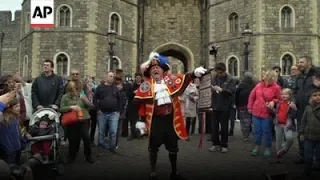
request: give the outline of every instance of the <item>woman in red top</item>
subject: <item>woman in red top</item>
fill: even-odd
[[[279,163],[281,158],[281,157],[288,152],[291,147],[293,143],[293,132],[292,130],[293,126],[292,126],[294,119],[296,115],[296,111],[297,109],[295,105],[291,100],[292,100],[292,96],[293,94],[291,90],[287,88],[286,88],[282,90],[281,96],[281,100],[277,103],[276,108],[276,113],[275,111],[276,117],[275,131],[276,135],[276,143],[277,159]],[[283,143],[283,138],[284,134],[286,140],[284,144]]]
[[[272,135],[271,130],[272,120],[271,116],[270,109],[273,109],[276,101],[280,100],[281,89],[279,85],[277,85],[277,75],[275,71],[270,70],[265,72],[263,76],[263,80],[254,87],[250,94],[247,107],[248,108],[248,112],[252,114],[252,118],[254,126],[255,143],[255,147],[251,154],[256,157],[259,153],[262,137],[264,137],[264,141],[266,148],[264,154],[266,158],[270,157],[271,153],[270,149],[272,144]]]

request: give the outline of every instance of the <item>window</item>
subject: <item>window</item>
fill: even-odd
[[[291,67],[293,64],[293,58],[290,54],[286,54],[282,57],[281,61],[282,69],[282,75],[291,75]]]
[[[238,64],[239,66],[237,58],[233,57],[232,57],[230,58],[229,58],[227,62],[228,62],[227,65],[228,69],[227,69],[229,74],[232,76],[238,77],[239,75],[239,71]]]
[[[114,12],[110,14],[109,21],[109,30],[113,30],[117,32],[118,35],[121,35],[121,26],[122,20],[119,14],[115,12]]]
[[[59,75],[63,76],[64,75],[69,75],[69,66],[70,62],[68,61],[70,61],[69,56],[65,53],[60,53],[56,55],[55,62],[55,72]]]
[[[72,25],[72,12],[71,7],[70,7],[66,5],[62,5],[59,9],[58,7],[58,14],[57,12],[58,16],[57,18],[58,20],[58,25],[61,27],[71,27]]]
[[[23,70],[22,68],[23,73],[22,71],[23,77],[27,77],[29,74],[29,70],[28,63],[29,65],[28,60],[28,56],[26,55],[23,60]]]
[[[238,32],[239,28],[239,18],[237,13],[233,13],[229,15],[229,20],[228,18],[229,22],[229,32]]]
[[[280,27],[285,28],[289,28],[294,26],[294,19],[293,10],[292,8],[288,6],[284,6],[281,10],[280,19]]]
[[[108,70],[114,70],[118,69],[122,69],[122,63],[120,59],[121,58],[119,58],[116,56],[114,56],[113,59],[113,65],[112,69],[111,69],[110,64],[110,60],[109,58],[108,65]]]

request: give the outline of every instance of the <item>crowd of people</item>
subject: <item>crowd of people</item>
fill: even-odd
[[[259,156],[263,139],[265,149],[262,155],[266,158],[274,158],[275,163],[281,163],[283,157],[291,148],[295,139],[298,139],[299,152],[299,156],[295,162],[297,164],[305,164],[303,177],[309,178],[313,169],[320,170],[320,120],[318,115],[320,88],[320,69],[313,65],[311,56],[302,56],[297,63],[291,67],[291,75],[288,77],[281,77],[281,67],[275,66],[269,70],[263,71],[261,80],[257,81],[254,79],[251,72],[244,72],[243,77],[240,81],[231,77],[226,72],[226,66],[222,63],[218,63],[215,67],[215,75],[213,79],[212,87],[213,93],[213,112],[207,114],[207,127],[206,132],[212,134],[209,138],[213,144],[209,151],[220,151],[224,153],[228,152],[228,136],[232,136],[233,132],[235,115],[232,111],[236,108],[238,118],[240,122],[243,140],[248,141],[251,134],[254,136],[254,148],[251,153],[252,156]],[[275,141],[275,148],[277,153],[273,156],[271,152],[272,141]],[[294,137],[294,132],[297,132],[298,136]],[[229,129],[229,121],[231,121]]]
[[[250,141],[250,136],[254,135],[254,147],[251,153],[252,156],[259,156],[263,139],[264,149],[263,156],[267,158],[274,157],[277,163],[282,163],[282,158],[291,148],[295,139],[294,132],[298,134],[299,157],[295,163],[300,164],[305,164],[304,177],[309,177],[313,169],[320,169],[320,69],[313,65],[311,57],[304,56],[299,59],[297,64],[292,66],[290,77],[281,77],[281,67],[277,66],[263,72],[261,79],[255,79],[250,71],[244,72],[241,79],[235,78],[228,74],[224,63],[217,63],[214,68],[212,83],[212,112],[207,112],[205,122],[203,122],[197,107],[199,96],[200,76],[194,78],[179,97],[185,119],[186,137],[195,133],[197,121],[199,125],[198,131],[199,135],[203,131],[209,135],[208,140],[212,142],[212,146],[208,151],[228,153],[228,137],[234,135],[235,120],[240,119],[243,141]],[[146,74],[136,72],[134,82],[125,82],[122,69],[106,72],[103,80],[97,83],[94,78],[88,75],[84,76],[76,69],[72,70],[70,79],[65,77],[61,77],[53,73],[54,63],[50,60],[45,60],[43,64],[43,73],[33,80],[24,80],[18,75],[2,75],[0,79],[0,159],[9,164],[19,164],[21,153],[32,136],[45,135],[52,133],[48,121],[48,117],[41,118],[38,123],[28,128],[28,123],[33,113],[44,108],[51,108],[61,113],[62,117],[69,112],[77,112],[78,121],[64,126],[64,136],[63,143],[68,145],[68,156],[67,163],[73,164],[78,154],[81,140],[83,141],[84,155],[88,163],[95,163],[90,147],[95,146],[115,153],[121,142],[119,137],[127,137],[129,141],[141,137],[141,132],[148,132],[147,128],[142,131],[136,128],[137,122],[147,123],[146,114],[140,113],[141,107],[135,102],[137,90],[143,92],[144,88],[148,88],[144,82]],[[47,160],[51,144],[47,142],[43,144],[35,144],[32,148],[33,153],[41,153]],[[271,152],[272,141],[275,141],[277,154],[273,156]],[[98,130],[98,140],[94,139]],[[162,69],[167,68],[159,63]],[[201,126],[202,122],[206,126]]]

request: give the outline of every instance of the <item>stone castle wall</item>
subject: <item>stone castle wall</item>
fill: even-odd
[[[234,56],[238,58],[240,63],[240,70],[243,70],[244,62],[243,49],[244,51],[243,39],[241,33],[245,28],[247,22],[254,33],[249,48],[251,51],[249,58],[249,70],[252,70],[259,78],[261,70],[268,69],[275,65],[281,65],[281,57],[287,53],[293,56],[295,63],[301,55],[309,55],[313,57],[315,64],[319,64],[319,18],[316,18],[320,15],[319,6],[319,2],[307,0],[281,0],[273,1],[251,0],[211,0],[211,4],[209,7],[209,34],[211,44],[217,43],[221,46],[219,53],[218,60],[226,62],[229,57]],[[288,5],[293,8],[294,18],[294,28],[280,28],[280,10],[284,5]],[[232,33],[228,32],[228,16],[235,11],[239,16],[240,29],[238,33]]]
[[[20,29],[20,23],[21,11],[16,11],[15,14],[15,18],[12,22],[12,15],[11,11],[0,11],[0,40],[3,33],[4,37],[3,38],[3,42],[0,42],[0,46],[1,50],[0,49],[1,57],[1,67],[0,71],[3,72],[10,73],[14,73],[19,71],[19,51]]]
[[[159,46],[163,44],[172,42],[180,44],[191,50],[194,56],[194,62],[189,68],[193,66],[199,65],[201,58],[200,50],[201,48],[200,23],[200,14],[199,1],[195,0],[146,0],[144,20],[145,26],[144,33],[145,37],[144,46],[144,62],[148,57],[149,53]]]

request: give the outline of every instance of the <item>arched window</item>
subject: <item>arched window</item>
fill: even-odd
[[[121,17],[118,13],[114,12],[110,14],[109,21],[109,30],[113,30],[117,32],[118,35],[121,35],[121,29],[122,21]]]
[[[112,69],[111,69],[110,64],[111,63],[109,58],[108,62],[108,68],[109,72],[111,70],[113,70],[113,71],[117,69],[122,69],[122,63],[119,57],[115,56],[113,58],[112,64],[113,62],[113,65]]]
[[[232,76],[238,77],[239,75],[239,63],[237,58],[236,57],[232,57],[228,59],[227,63],[227,67],[228,73]]]
[[[283,6],[285,7],[281,8],[280,15],[280,27],[285,28],[295,27],[294,26],[294,12],[292,8],[288,6]]]
[[[71,27],[72,25],[72,10],[70,6],[66,5],[62,5],[57,9],[58,13],[57,11],[57,16],[58,26],[63,27]]]
[[[294,61],[292,56],[290,54],[286,54],[282,57],[281,61],[282,69],[282,75],[291,75],[291,66],[292,66]]]
[[[22,71],[23,77],[25,77],[29,75],[29,69],[28,64],[29,64],[28,60],[28,56],[26,56],[28,55],[24,56],[23,63],[23,73]]]
[[[54,60],[55,59],[54,63],[55,65],[55,71],[57,74],[62,76],[63,75],[69,75],[70,69],[70,61],[69,56],[65,53],[59,53],[55,56]]]
[[[231,13],[229,16],[228,21],[229,19],[229,32],[238,32],[239,28],[239,17],[237,13]]]

